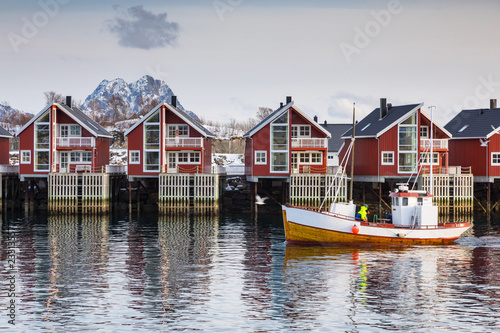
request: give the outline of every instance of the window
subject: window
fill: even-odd
[[[415,172],[417,167],[417,128],[416,113],[415,113],[409,117],[405,120],[399,124],[398,147],[399,150],[398,154],[398,173],[408,173]]]
[[[49,171],[50,169],[50,115],[48,111],[36,121],[34,125],[34,163],[35,161],[34,170],[37,171]]]
[[[323,156],[322,152],[301,152],[299,153],[298,154],[298,160],[299,164],[321,164],[322,162],[322,156]],[[292,156],[292,159],[296,159],[297,157]],[[296,161],[292,161],[293,164],[296,164]]]
[[[189,155],[189,162],[193,164],[197,164],[200,163],[200,152],[191,152]]]
[[[500,166],[500,153],[498,152],[493,152],[495,153],[491,153],[491,165],[496,166]]]
[[[168,125],[168,137],[183,136],[189,136],[189,126],[187,125]],[[176,135],[176,130],[177,132],[178,135]]]
[[[267,152],[265,151],[255,151],[255,164],[267,164]]]
[[[288,111],[281,115],[281,116],[271,123],[271,168],[271,172],[288,172],[289,166],[289,155],[288,151],[289,147],[289,138]]]
[[[145,171],[158,171],[160,170],[159,157],[159,152],[157,151],[146,151],[144,152],[145,158],[144,167]]]
[[[25,150],[21,151],[21,164],[31,164],[31,151],[29,150]]]
[[[49,171],[50,167],[50,164],[49,151],[36,151],[35,154],[35,171]]]
[[[140,151],[130,151],[129,154],[129,164],[140,164]]]
[[[430,152],[423,152],[420,154],[421,164],[430,164]],[[437,152],[433,152],[433,159],[432,163],[435,165],[438,165],[439,163],[439,153]]]
[[[381,162],[382,165],[394,165],[394,152],[392,151],[382,151]]]
[[[60,125],[60,136],[63,137],[81,137],[81,126],[76,124],[66,125],[68,124],[62,124],[64,125]]]
[[[322,153],[320,152],[312,152],[311,154],[310,152],[311,158],[311,163],[314,164],[321,164],[322,157]]]
[[[402,206],[408,206],[408,199],[407,197],[403,197],[402,200]]]
[[[35,124],[35,149],[49,149],[50,141],[50,139],[49,124]]]
[[[77,152],[71,152],[70,155],[70,162],[73,163],[91,163],[92,159],[92,153],[91,151],[87,151],[81,152],[75,151]]]
[[[427,126],[421,126],[420,129],[420,137],[423,138],[429,138],[429,131],[428,133],[429,127]]]
[[[181,163],[188,163],[189,159],[189,153],[185,152],[182,152],[178,153],[178,162]]]
[[[310,136],[310,125],[292,125],[292,138],[309,138]]]

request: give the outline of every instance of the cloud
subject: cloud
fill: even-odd
[[[107,29],[112,33],[118,36],[118,42],[120,46],[127,47],[145,49],[161,48],[167,46],[175,46],[179,35],[180,27],[178,23],[167,21],[167,13],[163,13],[155,14],[145,10],[141,4],[121,11],[120,15],[107,22]],[[115,10],[120,10],[120,6],[114,6]]]

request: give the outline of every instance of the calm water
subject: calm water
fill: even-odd
[[[285,245],[280,216],[261,216],[256,220],[249,217],[226,216],[210,218],[160,218],[156,216],[88,217],[44,217],[20,218],[3,214],[2,220],[2,249],[0,330],[31,332],[119,332],[162,331],[266,332],[270,331],[363,332],[391,331],[404,332],[487,332],[500,331],[500,222],[476,219],[473,232],[456,244],[447,246],[392,247],[312,247]],[[8,306],[14,300],[15,327],[10,322]],[[15,232],[18,236],[13,244],[8,240]],[[9,260],[9,253],[15,255],[15,263]],[[16,280],[11,284],[12,274]]]

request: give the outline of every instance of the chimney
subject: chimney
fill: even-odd
[[[324,125],[327,125],[327,120],[325,120],[324,123]]]
[[[286,99],[286,104],[288,104],[292,102],[292,96],[287,96]]]
[[[283,106],[283,102],[280,102],[280,108],[284,107]]]
[[[314,120],[317,124],[318,121],[318,118],[315,114],[314,119]]]
[[[490,109],[496,109],[497,107],[497,100],[495,99],[490,99]]]
[[[70,96],[66,96],[66,105],[71,108],[72,106],[72,97]]]
[[[177,96],[173,95],[171,98],[171,105],[176,108],[177,106]]]
[[[387,114],[387,103],[386,98],[380,98],[380,119],[384,118]]]

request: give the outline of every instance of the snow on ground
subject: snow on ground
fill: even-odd
[[[217,154],[212,154],[212,163],[215,164],[224,166],[233,165],[244,165],[244,155],[240,154],[221,154],[215,153]]]

